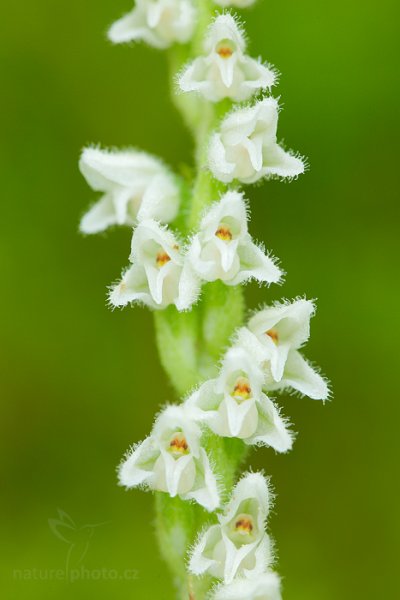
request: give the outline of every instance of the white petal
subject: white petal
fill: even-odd
[[[253,278],[261,282],[269,283],[278,283],[281,279],[283,273],[276,265],[273,259],[264,253],[262,249],[252,242],[250,238],[247,242],[240,245],[238,251],[240,262],[240,271],[231,281],[227,282],[230,285],[237,285],[249,279]]]
[[[243,476],[236,485],[232,493],[232,497],[223,516],[220,520],[222,525],[229,523],[234,517],[237,512],[240,505],[244,500],[251,499],[255,499],[259,508],[260,519],[264,521],[268,515],[270,504],[270,494],[267,481],[264,476],[259,473],[248,473]]]
[[[220,130],[213,135],[210,143],[208,156],[210,169],[216,178],[226,183],[236,179],[244,183],[252,183],[263,177],[277,175],[283,177],[294,177],[304,171],[304,162],[291,154],[282,150],[276,143],[276,133],[278,118],[278,102],[273,98],[269,97],[258,102],[250,108],[238,109],[227,116],[220,125]]]
[[[199,538],[191,552],[189,563],[189,571],[196,575],[201,575],[216,565],[215,559],[206,557],[206,553],[210,555],[210,551],[214,548],[221,539],[221,529],[219,525],[213,525],[206,530]]]
[[[174,178],[163,164],[157,159],[145,153],[133,150],[121,151],[109,151],[96,148],[85,148],[82,153],[80,161],[80,169],[89,185],[95,190],[105,192],[104,198],[91,209],[84,217],[81,224],[82,231],[89,233],[100,231],[113,224],[124,224],[133,225],[137,219],[154,218],[167,222],[175,218],[179,206],[180,196],[179,188]]]
[[[269,446],[273,448],[278,452],[286,452],[292,448],[293,441],[291,433],[287,427],[284,419],[280,416],[279,412],[273,403],[262,393],[259,403],[258,412],[259,416],[258,427],[254,435],[244,441],[249,444],[260,444]]]
[[[278,145],[274,144],[264,151],[263,172],[266,175],[276,175],[280,177],[287,178],[297,177],[297,176],[305,172],[305,164],[304,160],[297,156],[296,156],[289,152],[285,151]]]
[[[270,389],[283,389],[287,387],[292,387],[301,393],[313,399],[317,399],[326,400],[329,395],[329,389],[327,383],[297,351],[292,351],[289,355],[287,360],[283,377],[280,383],[271,384]]]
[[[210,426],[214,432],[221,436],[232,437],[237,437],[243,439],[247,439],[253,435],[258,425],[258,413],[255,400],[246,400],[239,404],[230,396],[226,395],[219,407],[218,412],[218,416],[214,421],[210,422]]]
[[[222,585],[217,588],[212,596],[212,600],[282,600],[280,589],[280,579],[274,572],[267,572],[248,579],[238,579],[228,585]]]
[[[83,217],[80,223],[80,231],[86,234],[93,234],[104,230],[108,227],[117,223],[117,218],[112,195],[109,193],[103,196],[97,203],[95,203]]]
[[[249,321],[249,329],[257,336],[259,341],[263,346],[265,350],[265,358],[271,360],[271,372],[275,381],[280,381],[282,377],[288,354],[290,350],[299,348],[302,344],[306,342],[310,334],[310,318],[314,314],[315,310],[314,304],[310,301],[302,299],[289,303],[275,304],[274,306],[268,307],[256,313]],[[267,333],[273,329],[277,333],[277,339],[274,343]]]
[[[235,345],[242,348],[251,358],[252,356],[255,364],[260,367],[266,359],[269,359],[269,353],[267,353],[264,345],[260,342],[259,338],[246,327],[242,327],[237,331],[236,336]]]
[[[140,14],[137,9],[127,14],[112,24],[108,32],[109,39],[114,43],[124,43],[142,38],[145,25],[144,19],[140,19]]]
[[[195,500],[208,511],[215,511],[220,505],[220,498],[216,478],[211,468],[209,459],[204,449],[200,448],[200,458],[197,465],[198,480],[197,480],[193,490],[186,494],[185,498]]]
[[[255,563],[256,550],[259,544],[259,540],[249,544],[244,544],[238,547],[223,533],[222,534],[224,539],[226,555],[225,557],[223,577],[224,582],[228,584],[232,582],[236,576],[245,572],[244,567],[244,563]]]
[[[198,276],[197,276],[188,260],[185,260],[179,282],[178,296],[175,302],[176,307],[180,311],[188,310],[197,300],[199,296],[201,286],[201,282]]]
[[[139,209],[137,215],[138,221],[149,219],[153,219],[162,223],[169,223],[175,218],[178,212],[180,200],[179,193],[179,189],[170,176],[166,174],[160,174],[154,176],[144,191]]]
[[[165,432],[173,432],[179,430],[183,432],[190,448],[190,452],[195,458],[199,458],[200,454],[200,443],[201,431],[198,425],[192,420],[190,415],[183,405],[171,405],[164,409],[156,419],[152,432],[152,436],[161,443],[165,436]]]
[[[107,191],[114,188],[115,185],[129,188],[149,181],[149,179],[163,172],[165,168],[159,160],[143,152],[139,152],[134,150],[120,151],[111,151],[91,147],[83,149],[79,165],[82,173],[89,184],[95,191]]]
[[[152,297],[149,290],[147,277],[144,268],[140,265],[134,264],[123,273],[120,283],[111,288],[109,296],[109,301],[113,306],[118,307],[124,306],[133,301],[139,301],[153,308],[158,308]]]
[[[196,476],[196,469],[193,456],[191,454],[174,459],[167,451],[162,450],[160,455],[155,464],[153,474],[151,481],[151,487],[156,490],[166,492],[172,497],[187,494],[192,488],[194,484]]]
[[[135,487],[147,482],[148,482],[152,475],[154,463],[159,455],[159,451],[157,445],[152,437],[150,436],[137,446],[133,450],[127,457],[125,461],[121,465],[119,469],[119,480],[120,484],[129,488]]]
[[[235,177],[235,163],[227,159],[225,146],[221,138],[221,134],[218,132],[211,136],[208,151],[208,155],[209,167],[215,178],[222,182],[227,183],[232,182]]]

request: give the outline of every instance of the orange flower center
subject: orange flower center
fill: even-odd
[[[230,48],[226,46],[225,46],[218,48],[217,53],[218,53],[220,57],[225,59],[230,57],[233,53],[233,50]]]
[[[231,241],[233,236],[231,230],[225,225],[220,225],[216,231],[215,234],[216,236],[224,241]]]
[[[156,256],[156,266],[160,268],[166,264],[171,260],[170,256],[164,251],[159,251]]]
[[[186,440],[185,435],[177,433],[170,442],[169,447],[171,452],[177,453],[182,455],[188,453],[189,451],[189,447]]]
[[[246,400],[251,397],[251,387],[249,384],[248,380],[245,378],[239,378],[236,383],[232,395],[235,397],[240,397],[241,399]]]
[[[275,344],[277,344],[279,340],[278,331],[277,333],[276,329],[270,329],[270,330],[265,332],[267,336],[269,336]]]
[[[240,533],[245,534],[250,534],[253,530],[253,524],[251,518],[242,516],[243,517],[239,517],[235,524],[235,530]]]

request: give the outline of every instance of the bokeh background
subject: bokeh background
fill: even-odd
[[[81,237],[77,230],[79,218],[94,197],[76,169],[81,146],[93,142],[118,146],[131,144],[160,155],[175,167],[192,161],[192,143],[169,99],[165,54],[145,47],[112,47],[105,39],[106,26],[131,6],[129,0],[19,1],[3,5],[0,41],[1,75],[1,182],[2,194],[0,254],[2,286],[0,365],[1,371],[2,562],[0,576],[4,599],[172,598],[172,587],[154,540],[152,497],[148,494],[124,491],[116,485],[115,468],[127,446],[147,435],[157,406],[174,397],[157,359],[150,312],[140,309],[110,312],[105,303],[106,287],[127,263],[130,230],[116,230],[97,237]],[[279,548],[278,570],[284,578],[284,600],[367,600],[398,597],[398,437],[400,410],[398,399],[398,198],[398,87],[396,53],[397,3],[393,0],[273,2],[262,0],[253,9],[243,12],[253,55],[262,55],[283,73],[277,91],[283,103],[279,132],[288,145],[309,156],[311,171],[293,184],[273,182],[247,191],[252,203],[251,231],[279,256],[288,275],[283,288],[266,290],[250,284],[246,292],[250,308],[272,299],[306,294],[319,300],[307,353],[333,381],[334,401],[325,405],[307,399],[281,398],[284,409],[299,433],[294,451],[285,457],[260,449],[251,461],[271,475],[278,496],[270,527]],[[70,541],[74,546],[71,565],[90,542],[83,564],[89,571],[72,584],[51,572],[64,569]],[[60,519],[59,508],[75,523],[61,537],[49,527],[49,519]]]

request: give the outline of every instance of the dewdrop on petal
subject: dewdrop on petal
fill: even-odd
[[[211,137],[208,152],[208,165],[215,178],[225,183],[229,183],[235,180],[245,183],[253,183],[264,177],[294,178],[305,171],[305,163],[301,158],[286,151],[277,143],[278,103],[276,99],[269,97],[257,102],[252,106],[248,108],[237,109],[224,118],[218,129]]]
[[[216,17],[210,27],[204,43],[205,56],[197,57],[188,65],[180,76],[178,82],[180,89],[185,92],[197,92],[209,101],[218,102],[226,97],[238,102],[249,99],[258,90],[269,88],[274,84],[276,77],[275,72],[260,62],[245,55],[246,46],[244,36],[232,14],[227,13]]]
[[[136,41],[143,41],[150,45],[160,49],[165,49],[175,43],[185,43],[189,41],[193,33],[196,21],[196,11],[192,0],[136,0],[135,5],[132,11],[113,23],[108,32],[109,39],[115,44]]]
[[[179,496],[183,499],[196,501],[209,511],[213,511],[219,506],[220,502],[216,478],[212,471],[209,459],[200,441],[201,437],[201,430],[186,414],[182,406],[168,406],[157,418],[150,436],[134,448],[126,457],[119,469],[119,480],[122,485],[128,488],[142,486],[146,488],[167,493],[172,497]]]
[[[207,573],[229,584],[237,577],[253,577],[265,571],[272,560],[270,539],[265,531],[266,520],[269,512],[269,492],[267,482],[261,473],[249,473],[240,480],[233,489],[231,498],[223,513],[218,515],[218,524],[212,525],[201,535],[192,550],[189,563],[189,570],[196,575]]]
[[[90,234],[100,232],[113,225],[132,225],[138,221],[147,218],[154,218],[162,222],[168,222],[174,219],[178,211],[180,200],[179,188],[175,179],[162,162],[149,154],[135,150],[111,151],[88,147],[83,150],[80,160],[79,167],[87,182],[93,190],[104,193],[102,197],[89,210],[83,217],[80,224],[80,228],[83,233]]]

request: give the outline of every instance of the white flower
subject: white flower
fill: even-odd
[[[228,191],[220,200],[212,206],[201,221],[199,233],[194,236],[187,253],[187,271],[192,270],[200,279],[210,282],[220,279],[227,285],[237,285],[251,278],[256,279],[261,282],[276,283],[280,280],[282,273],[271,258],[264,253],[262,249],[255,244],[248,232],[246,206],[242,194],[234,191]]]
[[[245,475],[234,488],[231,499],[226,508],[224,514],[218,515],[218,524],[212,525],[202,534],[192,550],[188,569],[197,576],[207,572],[214,577],[221,579],[228,584],[237,576],[253,577],[265,571],[271,560],[271,545],[270,540],[265,531],[265,524],[269,509],[269,494],[267,482],[260,473],[253,473]]]
[[[145,220],[139,223],[132,236],[130,261],[134,264],[123,273],[121,281],[111,289],[109,297],[110,303],[115,306],[123,306],[133,301],[140,301],[154,309],[162,309],[171,304],[175,304],[178,310],[184,310],[190,307],[196,297],[197,287],[190,286],[190,280],[182,274],[183,258],[178,244],[172,232],[152,220]]]
[[[277,143],[278,104],[276,99],[269,97],[257,102],[254,106],[237,110],[229,114],[221,123],[220,130],[212,135],[209,147],[209,167],[215,178],[223,182],[228,183],[236,179],[244,183],[253,183],[261,178],[278,176],[284,178],[292,178],[304,172],[305,165],[302,159],[284,150]]]
[[[276,77],[275,73],[260,62],[245,55],[246,46],[244,37],[235,20],[231,14],[218,15],[211,25],[204,44],[204,49],[207,55],[196,58],[184,71],[179,78],[179,88],[185,92],[198,91],[205,99],[216,102],[228,97],[237,102],[248,100],[257,90],[269,88],[274,84]]]
[[[121,151],[108,151],[95,148],[85,148],[82,153],[80,161],[80,169],[89,185],[96,191],[103,192],[103,196],[82,218],[80,226],[81,231],[89,234],[101,231],[112,225],[132,225],[138,220],[146,218],[154,218],[163,222],[168,222],[174,219],[177,213],[179,205],[179,189],[173,177],[161,161],[145,153],[133,150]]]
[[[250,6],[255,3],[255,0],[214,0],[215,3],[220,6],[225,8],[231,6],[233,6],[240,9],[242,8],[246,8]]]
[[[176,42],[185,43],[191,38],[195,25],[196,12],[192,0],[136,0],[135,6],[132,11],[124,16],[113,24],[108,31],[108,38],[115,43],[122,43],[142,40],[150,45],[161,49],[166,48]]]
[[[119,471],[119,478],[120,484],[128,488],[143,486],[150,489],[168,493],[172,497],[179,495],[182,499],[195,500],[210,512],[219,507],[220,502],[216,479],[211,469],[210,462],[206,453],[200,443],[201,432],[199,428],[186,414],[182,406],[169,406],[157,418],[150,436],[132,450],[121,465]]]
[[[270,571],[259,575],[251,579],[238,579],[228,585],[220,585],[215,591],[211,600],[282,600],[280,589],[280,579],[276,573]]]
[[[238,333],[238,344],[252,352],[258,363],[262,364],[266,378],[266,390],[279,390],[291,387],[310,398],[325,400],[330,393],[326,382],[301,355],[298,350],[306,343],[310,335],[310,319],[316,310],[313,302],[301,299],[290,303],[277,303],[258,312],[250,319],[247,329],[243,327]]]
[[[186,406],[195,419],[205,422],[213,432],[220,436],[242,438],[246,444],[269,445],[279,452],[284,452],[290,449],[292,445],[291,435],[273,403],[262,391],[264,380],[263,373],[255,363],[252,355],[240,347],[232,347],[226,354],[218,378],[206,382],[186,400]]]

